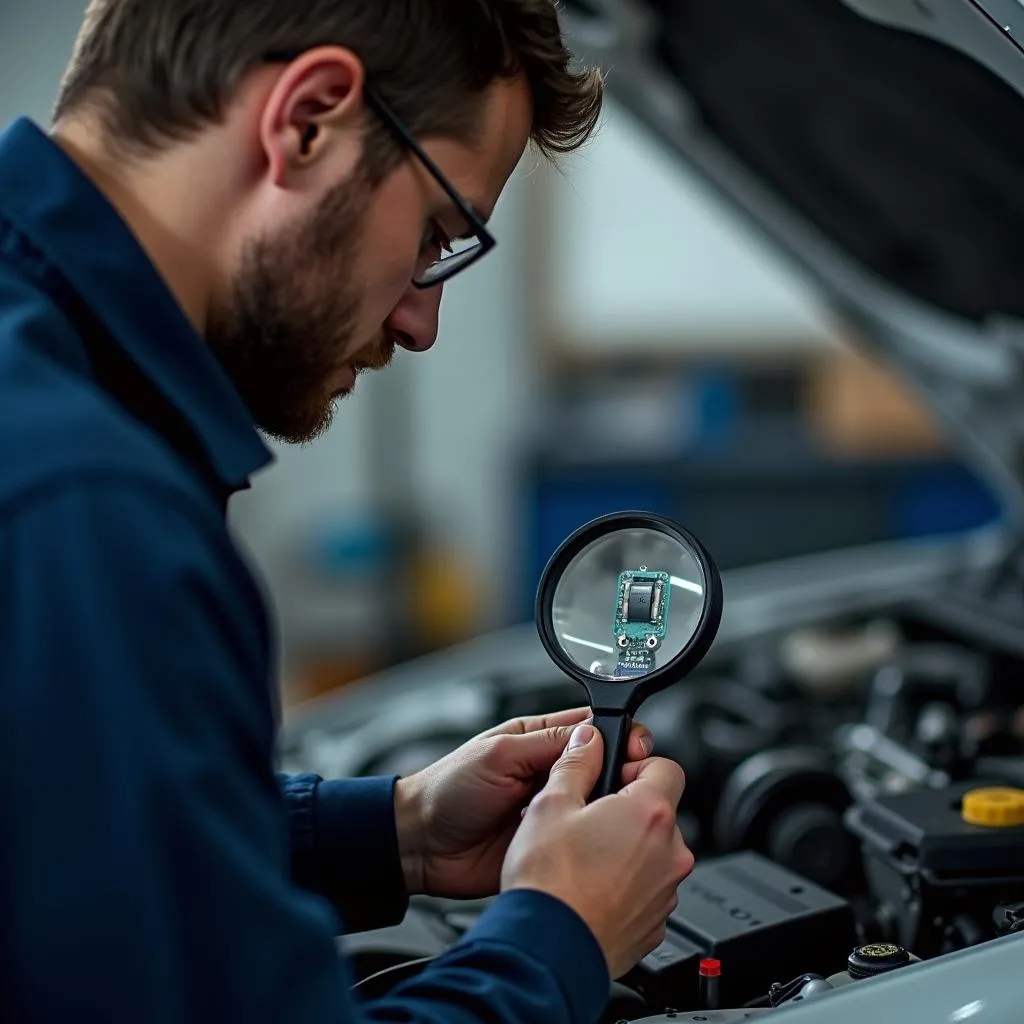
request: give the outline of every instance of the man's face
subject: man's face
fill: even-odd
[[[360,372],[387,366],[397,348],[423,352],[435,342],[441,288],[415,289],[411,281],[437,254],[437,228],[447,238],[459,238],[468,228],[446,194],[414,154],[409,152],[401,164],[373,189],[358,163],[301,209],[290,207],[288,217],[267,218],[271,223],[243,239],[228,294],[211,311],[207,326],[207,339],[247,403],[258,426],[280,440],[298,443],[314,439],[330,425],[335,399],[350,393]],[[521,80],[498,81],[485,100],[485,130],[475,148],[448,139],[421,139],[421,144],[462,197],[487,217],[527,145],[531,115],[528,89]]]

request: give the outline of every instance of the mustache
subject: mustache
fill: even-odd
[[[397,336],[389,332],[382,332],[372,345],[368,346],[366,350],[360,354],[360,358],[353,363],[353,367],[358,373],[367,370],[376,370],[385,368],[391,363],[398,343]]]

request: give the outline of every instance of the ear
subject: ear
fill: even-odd
[[[365,108],[363,90],[365,75],[362,63],[352,51],[341,47],[320,47],[305,52],[285,67],[266,99],[259,123],[260,141],[266,157],[273,182],[282,186],[291,175],[308,169],[345,146],[350,147],[352,164],[358,158]]]

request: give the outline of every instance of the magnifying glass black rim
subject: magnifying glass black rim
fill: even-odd
[[[722,612],[722,587],[719,572],[709,553],[691,533],[667,517],[638,511],[625,511],[602,516],[582,526],[560,545],[549,560],[542,574],[535,606],[535,617],[541,641],[549,656],[566,673],[587,688],[594,710],[633,710],[648,696],[676,682],[695,668],[708,652],[717,634]],[[664,665],[631,682],[607,680],[587,672],[570,659],[559,643],[552,624],[551,608],[558,583],[569,564],[583,549],[602,537],[621,530],[634,528],[652,530],[666,535],[691,548],[702,567],[706,591],[701,617],[690,641]]]

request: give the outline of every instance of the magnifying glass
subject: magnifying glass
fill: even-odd
[[[601,776],[590,800],[618,790],[634,713],[647,697],[681,680],[699,664],[715,640],[722,614],[722,588],[719,573],[709,553],[691,533],[665,517],[631,510],[594,519],[571,535],[554,553],[545,568],[537,592],[535,615],[542,644],[557,666],[587,689],[596,727],[604,739],[604,759]]]

